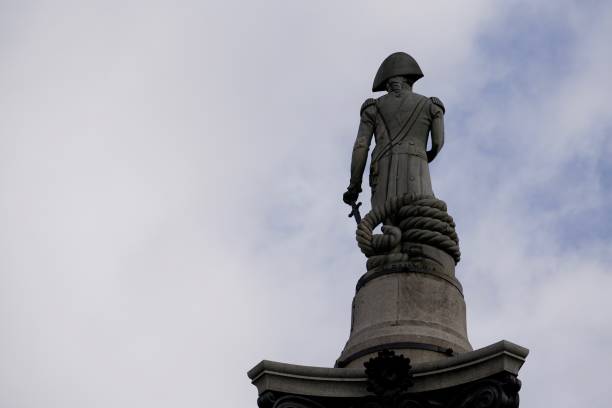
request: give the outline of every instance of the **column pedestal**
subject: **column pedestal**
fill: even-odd
[[[336,367],[361,367],[363,363],[380,351],[386,349],[393,350],[409,358],[414,364],[442,359],[473,350],[467,338],[466,319],[466,308],[461,285],[454,275],[454,262],[446,253],[427,245],[412,244],[411,249],[421,255],[412,257],[409,261],[392,263],[368,271],[358,282],[355,296],[353,300],[350,338],[336,363]]]
[[[528,353],[527,349],[507,341],[501,341],[487,347],[440,360],[407,366],[407,360],[396,364],[397,358],[374,357],[376,369],[352,368],[325,368],[294,365],[263,360],[247,373],[259,392],[258,404],[260,408],[450,408],[515,408],[519,406],[520,381],[516,377]]]

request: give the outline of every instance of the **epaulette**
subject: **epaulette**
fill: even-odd
[[[443,113],[445,113],[445,108],[442,102],[439,98],[435,97],[430,97],[431,102],[438,106],[442,109]]]
[[[370,106],[374,105],[376,104],[376,100],[372,98],[368,98],[362,105],[360,111],[360,116],[362,115],[364,110]]]

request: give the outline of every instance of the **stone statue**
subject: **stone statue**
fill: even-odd
[[[344,202],[354,206],[361,191],[362,179],[372,138],[374,136],[376,145],[372,153],[370,171],[371,203],[373,208],[382,206],[390,198],[407,195],[414,197],[434,197],[430,177],[428,165],[441,150],[444,142],[444,106],[438,98],[429,98],[412,92],[412,85],[424,75],[417,63],[409,54],[398,52],[391,55],[384,60],[375,77],[372,90],[375,92],[387,90],[387,94],[377,99],[368,99],[363,103],[360,113],[361,119],[352,155],[350,184],[343,197]],[[427,151],[428,136],[431,132],[432,149]]]
[[[417,63],[409,54],[397,52],[386,58],[381,65],[374,79],[372,90],[376,92],[387,90],[386,94],[376,99],[368,99],[363,103],[360,113],[361,119],[352,154],[350,183],[343,197],[344,202],[352,206],[352,211],[348,216],[354,216],[357,223],[356,239],[359,247],[368,259],[366,266],[369,271],[380,268],[399,267],[404,268],[406,262],[416,259],[428,258],[451,274],[460,258],[459,242],[453,219],[447,212],[446,204],[434,196],[428,165],[440,152],[444,143],[444,105],[438,98],[423,96],[412,91],[412,85],[424,75]],[[371,210],[362,220],[357,201],[360,192],[369,149],[373,136],[376,144],[372,152],[370,166]],[[375,234],[374,230],[381,224],[383,234]],[[426,149],[431,134],[431,150]]]
[[[387,95],[365,101],[360,112],[361,120],[352,156],[350,184],[342,199],[352,207],[351,214],[357,223],[355,233],[357,245],[366,258],[365,271],[358,280],[351,308],[350,335],[333,368],[300,366],[264,360],[247,373],[258,390],[257,406],[265,408],[518,408],[521,383],[516,376],[528,353],[527,349],[503,340],[474,352],[468,338],[465,301],[461,284],[454,271],[461,256],[456,225],[444,202],[433,195],[428,165],[439,153],[444,143],[443,104],[439,99],[426,97],[412,92],[412,85],[424,75],[415,60],[405,53],[394,53],[383,62],[374,80],[373,91],[387,91]],[[370,180],[372,209],[361,218],[358,200],[372,136],[376,144],[371,157]],[[431,134],[431,150],[426,149]]]

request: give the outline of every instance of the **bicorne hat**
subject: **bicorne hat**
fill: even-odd
[[[372,90],[374,92],[384,91],[386,88],[386,82],[391,78],[397,76],[406,76],[413,83],[424,76],[416,60],[409,55],[403,52],[396,52],[387,57],[382,63],[374,79]]]

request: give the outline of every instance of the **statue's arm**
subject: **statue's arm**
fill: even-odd
[[[431,150],[427,151],[428,162],[432,162],[441,150],[444,144],[444,117],[445,109],[443,104],[438,98],[432,97],[431,99],[431,113],[432,117],[431,130],[431,135],[432,145]]]
[[[375,100],[369,99],[363,105],[361,111],[361,117],[356,139],[352,152],[351,165],[351,172],[350,183],[347,190],[343,198],[345,202],[355,202],[359,194],[362,190],[361,188],[363,175],[367,161],[368,154],[374,131],[376,116]]]

